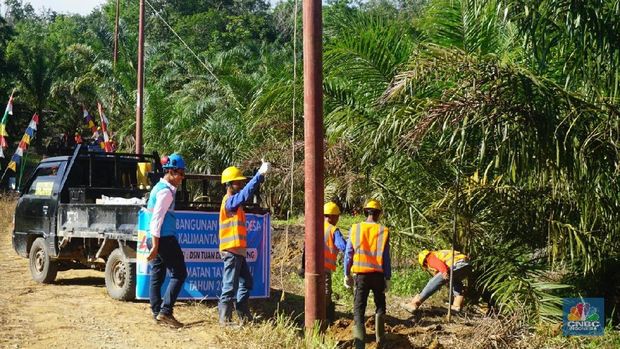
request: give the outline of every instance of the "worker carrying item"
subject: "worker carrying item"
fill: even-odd
[[[427,270],[434,274],[422,291],[414,297],[410,303],[406,303],[400,304],[403,308],[412,313],[416,311],[422,303],[438,290],[444,284],[449,282],[450,274],[451,271],[453,275],[453,288],[454,300],[451,309],[457,312],[461,310],[464,297],[463,294],[463,281],[471,272],[471,267],[467,256],[458,251],[454,250],[454,258],[451,250],[440,250],[436,251],[422,250],[418,256],[418,261],[422,268]]]
[[[164,176],[151,190],[146,209],[152,213],[149,228],[150,239],[147,243],[150,251],[147,257],[151,267],[150,284],[150,290],[149,294],[151,310],[157,322],[174,327],[179,327],[183,325],[173,316],[173,308],[187,275],[186,266],[181,248],[176,237],[176,222],[173,210],[175,206],[174,202],[175,194],[185,175],[185,162],[179,154],[171,154],[162,166],[165,172]],[[167,270],[170,274],[170,279],[162,301],[161,290]]]
[[[228,167],[222,172],[221,182],[226,185],[226,193],[222,201],[219,216],[219,248],[224,264],[222,279],[222,290],[218,305],[219,321],[222,326],[232,325],[232,312],[234,307],[241,323],[252,321],[252,316],[249,310],[248,301],[250,292],[253,286],[253,278],[246,260],[247,232],[245,212],[241,205],[250,200],[264,178],[271,168],[270,162],[263,162],[258,171],[252,179],[245,185],[246,178],[237,167]]]
[[[386,310],[385,292],[389,289],[391,274],[391,266],[388,228],[378,223],[382,210],[381,204],[375,200],[369,200],[363,208],[367,221],[352,225],[350,232],[350,237],[347,243],[344,260],[345,287],[350,289],[355,279],[354,306],[354,323],[353,333],[355,348],[364,348],[365,336],[364,316],[370,291],[373,291],[374,302],[376,306],[375,317],[375,331],[377,347],[385,347],[385,334],[384,325]]]

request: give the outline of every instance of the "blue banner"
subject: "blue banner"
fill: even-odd
[[[183,251],[188,273],[188,275],[178,299],[217,299],[221,293],[223,264],[219,251],[219,214],[211,212],[175,211],[177,235],[176,236]],[[254,280],[253,288],[250,295],[251,298],[268,298],[270,294],[270,258],[271,242],[270,215],[248,214],[246,215],[247,231],[247,261]],[[150,213],[142,209],[139,216],[138,225],[138,237],[136,295],[137,299],[149,299],[150,266],[146,259],[149,252],[147,245],[148,227],[150,219]],[[168,276],[162,288],[162,293],[166,288],[169,280]]]

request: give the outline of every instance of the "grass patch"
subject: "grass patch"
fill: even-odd
[[[337,349],[337,342],[330,337],[320,333],[318,327],[306,332],[301,328],[297,326],[295,321],[289,316],[279,311],[275,317],[255,325],[243,327],[239,329],[222,329],[221,333],[217,336],[222,348],[238,349],[243,348],[279,348],[284,349],[295,348],[300,349],[310,348],[333,349]]]
[[[541,325],[537,328],[534,336],[535,346],[549,348],[582,348],[587,349],[610,348],[620,348],[620,328],[614,328],[609,321],[602,336],[573,336],[567,337],[562,335],[560,325]]]
[[[341,230],[345,238],[348,238],[348,232],[352,225],[360,222],[364,220],[364,216],[353,216],[348,214],[344,214],[340,216],[339,221],[337,225]],[[297,215],[299,216],[294,216],[287,219],[278,219],[276,218],[272,219],[272,224],[280,226],[293,225],[303,225],[305,221],[303,215]]]
[[[391,287],[390,292],[396,295],[403,296],[412,296],[420,292],[424,287],[430,278],[428,273],[419,268],[401,268],[403,269],[392,270]]]

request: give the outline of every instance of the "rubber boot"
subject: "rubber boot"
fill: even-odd
[[[460,312],[462,308],[462,304],[464,299],[464,296],[460,295],[454,297],[453,303],[451,307],[451,310],[456,312]]]
[[[365,347],[365,329],[363,321],[362,323],[355,323],[353,329],[353,333],[354,345],[355,349],[364,349]]]
[[[328,324],[332,324],[335,320],[335,304],[333,301],[329,301],[326,311],[326,316],[328,323]]]
[[[253,321],[253,317],[250,311],[249,310],[248,302],[246,299],[246,301],[238,303],[236,303],[236,312],[238,317],[241,324],[245,324],[249,323]]]
[[[232,313],[233,307],[232,303],[219,303],[218,306],[219,320],[220,326],[227,327],[233,326],[234,324],[232,321]]]
[[[385,346],[385,315],[383,314],[376,314],[375,317],[375,334],[377,346],[377,348],[384,348]]]
[[[403,308],[412,314],[414,314],[422,303],[421,298],[418,293],[412,300],[411,302],[407,303],[402,303],[401,306]]]

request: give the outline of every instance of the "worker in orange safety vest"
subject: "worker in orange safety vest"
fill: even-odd
[[[332,300],[332,273],[336,271],[338,252],[344,252],[346,246],[346,241],[337,225],[341,212],[337,204],[333,202],[329,202],[324,205],[324,260],[326,295],[326,303],[327,309],[326,313],[329,324],[335,320],[335,304]]]
[[[247,246],[247,231],[245,214],[242,204],[250,200],[264,178],[271,168],[270,163],[264,161],[253,178],[245,185],[246,178],[238,168],[233,166],[225,169],[222,174],[221,182],[226,185],[226,193],[222,201],[219,216],[219,249],[224,265],[222,276],[222,290],[218,305],[219,321],[221,326],[228,326],[233,325],[232,318],[232,312],[234,307],[241,323],[251,321],[252,317],[248,304],[249,295],[253,285],[253,278],[246,260]]]
[[[451,272],[453,275],[453,289],[454,299],[450,309],[457,312],[461,311],[464,298],[463,293],[463,281],[471,272],[471,268],[468,257],[464,254],[455,250],[453,255],[452,250],[440,250],[436,251],[422,250],[418,256],[418,261],[421,267],[434,275],[429,281],[422,291],[418,294],[408,303],[400,304],[403,308],[413,314],[424,301],[441,288],[442,285],[448,283]]]
[[[389,236],[388,228],[378,223],[380,217],[382,213],[382,205],[376,200],[369,200],[364,207],[364,212],[366,216],[366,221],[355,224],[351,227],[349,239],[346,246],[344,263],[345,287],[351,288],[355,279],[354,304],[354,322],[353,333],[355,349],[364,348],[365,344],[365,325],[364,316],[370,291],[372,290],[376,307],[375,314],[375,334],[377,347],[385,347],[385,331],[384,326],[386,310],[385,292],[389,290],[391,274],[391,266]]]

